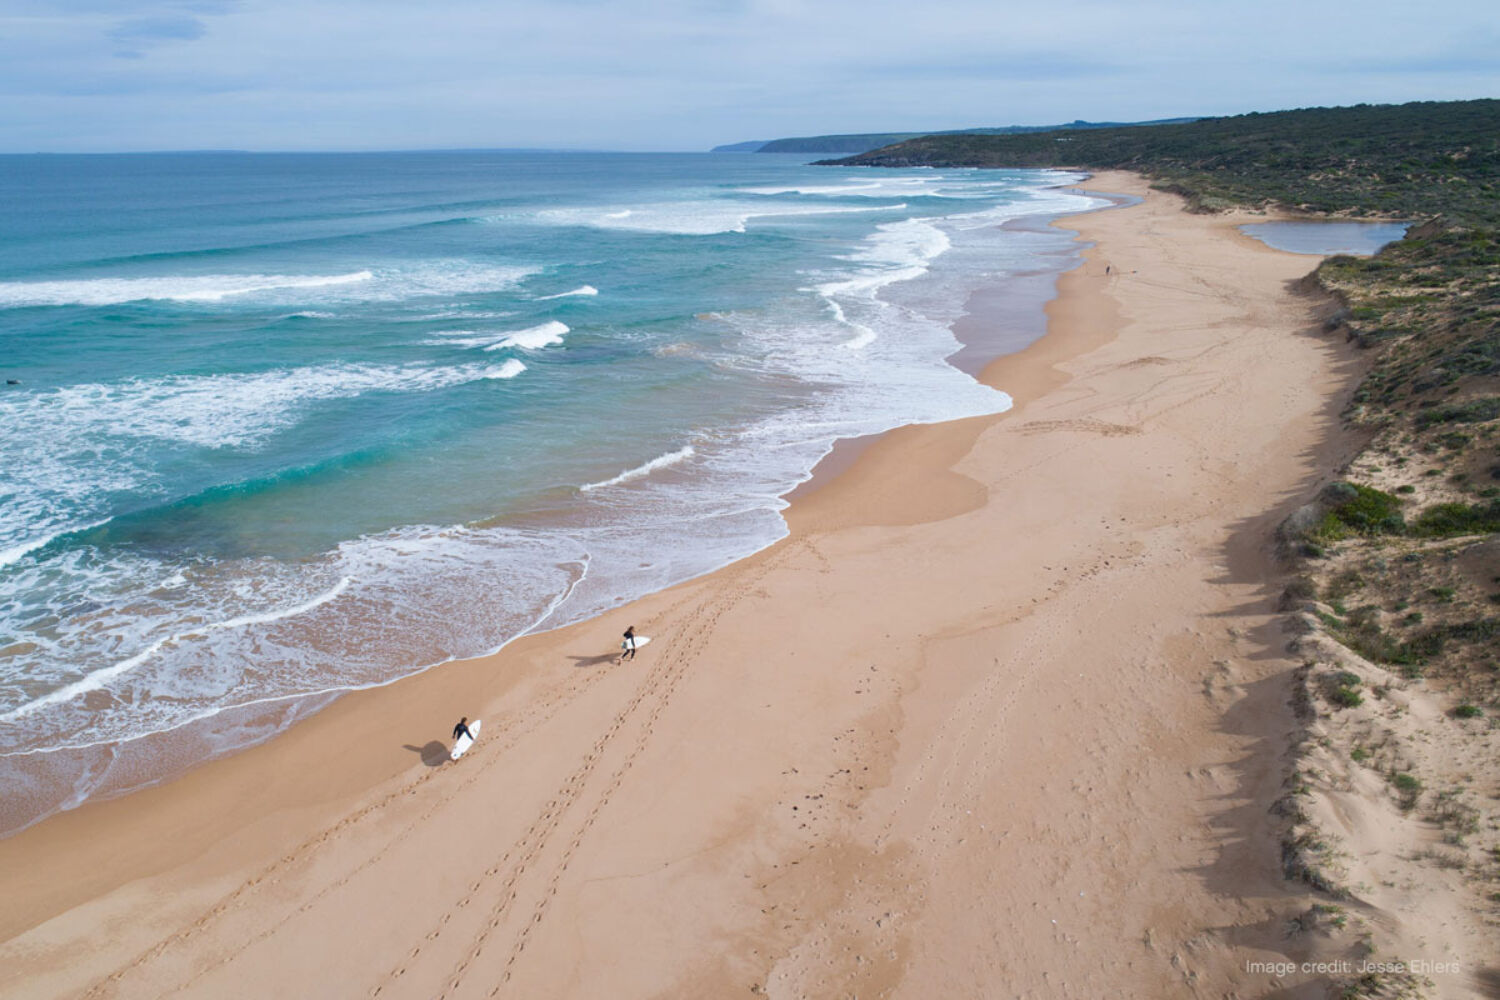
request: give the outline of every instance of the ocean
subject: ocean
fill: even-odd
[[[1041,333],[1037,284],[1077,259],[1068,236],[1039,222],[1101,204],[1065,188],[1080,177],[1057,171],[857,171],[773,155],[456,152],[452,153],[0,156],[0,602],[0,834],[100,795],[119,794],[272,735],[342,694],[498,648],[520,635],[569,623],[747,556],[785,536],[784,497],[841,438],[1005,410],[1011,401],[950,361],[960,347],[950,329],[972,290],[1014,280],[1017,318],[985,351],[1003,354]]]

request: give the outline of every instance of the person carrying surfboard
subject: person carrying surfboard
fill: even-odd
[[[459,739],[463,736],[468,736],[472,743],[476,739],[467,726],[467,717],[461,717],[460,721],[455,726],[453,730],[453,738],[455,741]]]
[[[626,659],[633,659],[636,654],[636,641],[633,625],[628,627],[623,634],[624,641],[623,646],[624,651],[621,656],[618,662],[622,662]]]

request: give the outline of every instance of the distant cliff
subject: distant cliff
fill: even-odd
[[[1197,119],[1191,118],[1174,118],[1133,123],[1076,121],[1067,124],[1038,126],[1019,125],[925,132],[842,134],[787,138],[765,141],[743,142],[713,147],[712,152],[815,153],[830,154],[857,154],[931,135],[1007,135],[1023,133],[1186,123]]]
[[[760,151],[770,140],[754,140],[712,147],[711,152],[720,153],[751,153]]]

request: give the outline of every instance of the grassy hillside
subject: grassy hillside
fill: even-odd
[[[926,133],[916,132],[859,134],[840,134],[777,139],[759,143],[742,143],[714,148],[714,152],[749,151],[769,153],[860,153],[932,134],[939,135],[971,134],[978,135],[1002,135],[1060,130],[1078,130],[1129,127],[1193,121],[1191,117],[1132,123],[1105,122],[1099,123],[1080,120],[1060,125],[1032,126],[1017,125]]]
[[[1497,221],[1496,185],[1500,183],[1500,100],[1471,101],[1301,110],[1159,125],[1149,129],[1130,127],[993,136],[972,134],[925,136],[834,162],[841,165],[889,166],[1043,167],[1068,166],[1137,170],[1192,197],[1202,207],[1275,204],[1317,213],[1401,216],[1448,214],[1474,220]]]

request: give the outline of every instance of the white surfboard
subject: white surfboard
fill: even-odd
[[[637,649],[649,643],[651,640],[650,636],[638,635],[634,637],[634,644]],[[622,640],[621,647],[622,650],[627,650],[631,648],[631,644],[629,640]]]
[[[464,754],[473,744],[474,740],[467,735],[461,735],[451,751],[450,758],[455,761],[461,758]],[[481,733],[482,720],[475,720],[466,724],[468,728],[475,738]]]

